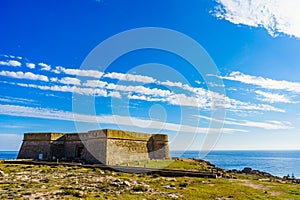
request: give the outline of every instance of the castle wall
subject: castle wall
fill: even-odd
[[[58,140],[64,136],[64,134],[60,133],[27,133],[24,135],[24,139],[20,150],[18,156],[19,159],[37,159],[39,158],[39,154],[43,154],[43,159],[49,159],[52,157],[51,152],[51,145],[53,141]]]
[[[107,163],[112,165],[114,164],[118,164],[126,162],[130,162],[140,160],[145,160],[149,159],[149,156],[147,146],[147,141],[140,141],[128,140],[112,139],[108,139],[107,142]]]
[[[86,141],[85,144],[84,158],[87,163],[94,163],[107,164],[107,156],[106,152],[107,144],[106,139],[100,138],[94,138]]]
[[[117,130],[107,130],[107,163],[112,164],[116,164],[141,160],[154,159],[170,159],[170,155],[168,143],[168,136],[161,134],[153,134],[155,135],[132,132],[129,132]]]
[[[84,158],[86,162],[91,163],[96,163],[107,164],[107,156],[106,152],[107,148],[107,140],[106,136],[107,130],[97,130],[93,131],[89,131],[88,133],[81,135],[81,138],[85,146],[83,158]]]
[[[80,152],[78,152],[78,150],[80,147],[84,147],[84,145],[80,139],[79,135],[77,134],[65,134],[64,154],[64,157],[68,160],[72,160],[76,158],[80,159],[80,155],[79,157]]]
[[[25,134],[22,146],[19,153],[18,158],[25,159],[39,159],[39,154],[43,154],[43,159],[47,160],[60,159],[64,158],[68,160],[73,160],[84,161],[88,163],[96,163],[109,164],[111,165],[134,161],[152,159],[169,159],[170,155],[168,143],[168,136],[161,134],[153,134],[155,135],[106,129],[104,130],[96,130],[85,133],[75,133],[71,134],[55,133],[29,133]]]
[[[43,159],[47,159],[50,158],[50,142],[48,141],[24,141],[22,145],[18,155],[18,159],[37,159],[39,158],[39,154],[43,154]]]
[[[163,134],[155,134],[154,136],[153,134],[149,142],[150,149],[149,147],[149,150],[150,158],[153,159],[171,159],[170,154],[168,142],[168,136]]]

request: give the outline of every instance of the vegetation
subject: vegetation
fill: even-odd
[[[205,161],[196,160],[190,159],[178,159],[176,160],[145,160],[119,164],[121,165],[119,166],[125,166],[140,167],[155,168],[162,169],[181,170],[200,171],[211,171],[212,168],[216,168],[209,163]]]
[[[156,174],[152,175],[138,174],[131,174],[120,172],[105,171],[98,169],[79,167],[81,166],[68,167],[59,165],[57,166],[33,165],[17,165],[0,163],[0,170],[3,172],[0,176],[0,199],[39,199],[43,198],[50,199],[162,199],[255,199],[300,199],[300,184],[289,182],[285,182],[279,179],[259,179],[251,175],[238,174],[231,174],[232,178],[228,179],[222,178],[213,179],[184,177],[163,177]],[[193,160],[178,160],[170,164],[169,169],[181,169],[198,170],[203,169],[210,170],[210,165]]]

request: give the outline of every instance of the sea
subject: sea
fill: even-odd
[[[290,176],[294,175],[296,178],[300,178],[300,150],[296,151],[212,151],[208,153],[205,157],[200,157],[201,155],[199,151],[171,151],[171,156],[173,157],[203,159],[208,161],[214,164],[218,167],[229,170],[232,169],[236,169],[241,170],[246,167],[262,171],[267,172],[280,177],[285,176],[289,174]],[[7,159],[16,159],[18,152],[16,151],[0,151],[0,160]]]

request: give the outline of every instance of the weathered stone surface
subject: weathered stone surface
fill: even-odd
[[[58,133],[25,133],[23,143],[19,153],[18,158],[23,159],[41,159],[51,161],[63,160],[76,161],[80,161],[88,163],[100,163],[112,165],[127,162],[151,159],[170,159],[170,155],[168,143],[168,136],[163,134],[147,134],[117,130],[106,129],[102,130],[95,130],[84,133],[74,133],[70,134]]]

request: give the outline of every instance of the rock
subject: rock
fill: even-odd
[[[2,171],[0,169],[0,176],[5,176],[6,174]]]
[[[120,183],[115,182],[110,182],[109,185],[117,187],[121,186],[118,184]]]
[[[167,196],[174,199],[178,199],[179,197],[179,195],[175,194],[170,194]]]
[[[120,184],[121,180],[118,178],[117,178],[112,181],[114,182],[119,182]]]
[[[167,186],[162,186],[167,189],[172,189],[176,190],[176,187],[175,187],[171,185],[165,185]]]
[[[48,187],[46,185],[42,185],[41,188],[42,189],[46,189]]]
[[[176,180],[177,179],[173,177],[171,178],[165,178],[166,181],[171,181],[175,182]]]
[[[133,185],[137,185],[138,184],[137,181],[132,181],[132,182]]]
[[[129,187],[131,186],[130,182],[126,181],[125,182],[124,180],[123,185],[125,185]]]
[[[242,170],[243,173],[250,174],[252,172],[252,168],[246,167]]]

